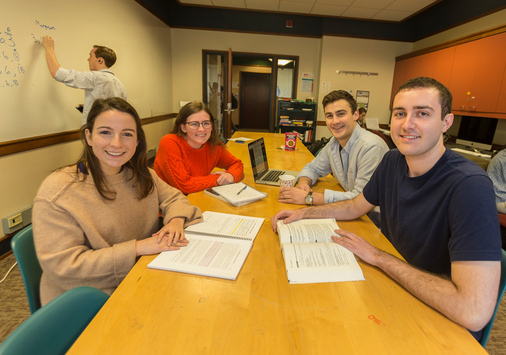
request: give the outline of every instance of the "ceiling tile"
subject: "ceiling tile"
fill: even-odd
[[[344,6],[348,6],[352,4],[355,0],[316,0],[316,5],[327,5]]]
[[[279,0],[243,0],[246,4],[246,8],[251,9],[267,11],[278,11],[279,9]]]
[[[179,0],[181,4],[186,5],[205,5],[212,6],[213,4],[211,0]]]
[[[317,15],[336,16],[342,16],[343,12],[349,7],[347,6],[335,6],[337,5],[316,4],[313,8],[311,12],[311,14]]]
[[[405,11],[416,12],[426,7],[435,2],[435,0],[427,1],[429,0],[395,0],[389,5],[384,9],[386,10]]]
[[[313,4],[317,1],[315,0],[281,0],[281,2],[287,2],[289,3],[291,2],[298,3],[296,2],[301,3],[308,3]]]
[[[212,0],[212,4],[213,2],[214,6],[223,7],[241,8],[245,8],[246,7],[245,2],[244,0]]]
[[[191,6],[196,5],[211,7],[215,7],[237,9],[244,9],[288,13],[295,13],[308,14],[322,16],[348,17],[353,18],[372,19],[392,21],[401,21],[410,16],[442,0],[177,0],[183,5]]]
[[[280,11],[294,13],[309,13],[313,7],[313,3],[303,2],[298,2],[282,0],[280,2],[279,9]]]
[[[408,17],[413,13],[409,11],[399,11],[387,10],[383,10],[378,13],[378,14],[371,18],[376,20],[397,21],[401,21]]]
[[[364,8],[377,9],[383,9],[389,5],[394,1],[392,0],[355,0],[351,6],[354,7]]]
[[[380,12],[380,10],[378,9],[364,8],[354,7],[350,7],[341,15],[345,17],[360,18],[370,19],[372,18]]]

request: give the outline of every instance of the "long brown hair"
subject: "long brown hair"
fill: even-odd
[[[215,126],[215,119],[212,114],[210,110],[203,102],[199,101],[192,101],[183,106],[180,110],[177,117],[172,130],[171,133],[175,134],[179,136],[183,137],[187,134],[181,130],[181,125],[186,123],[189,116],[198,112],[202,111],[206,112],[209,116],[212,124],[212,130],[208,141],[210,144],[212,149],[216,149],[218,145],[223,145]]]
[[[87,118],[87,122],[80,128],[80,138],[84,147],[83,152],[76,164],[76,173],[79,177],[79,173],[83,168],[90,172],[96,187],[101,196],[109,200],[115,200],[116,192],[108,187],[105,180],[105,176],[100,166],[100,162],[93,152],[92,147],[88,145],[86,138],[85,131],[93,132],[93,128],[97,117],[102,113],[106,111],[115,110],[130,114],[135,121],[138,143],[135,153],[129,161],[124,164],[122,168],[126,168],[131,170],[133,175],[131,179],[135,181],[135,186],[137,190],[139,200],[146,197],[154,190],[154,182],[148,168],[147,157],[147,146],[145,134],[142,128],[140,119],[136,110],[126,101],[118,97],[114,97],[106,99],[97,99],[94,103]]]

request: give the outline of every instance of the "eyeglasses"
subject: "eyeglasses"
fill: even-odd
[[[189,129],[195,130],[199,129],[199,128],[201,124],[204,129],[208,129],[212,127],[212,122],[210,121],[205,121],[201,122],[195,121],[191,121],[193,122],[186,122],[186,124],[191,128]]]

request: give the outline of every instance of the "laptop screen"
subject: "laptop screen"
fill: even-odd
[[[266,170],[268,170],[268,165],[266,152],[265,145],[263,138],[261,138],[249,143],[248,144],[248,148],[250,159],[252,169],[255,180],[258,178],[256,177]]]
[[[367,129],[372,130],[379,130],[379,119],[377,118],[365,118],[365,122]]]

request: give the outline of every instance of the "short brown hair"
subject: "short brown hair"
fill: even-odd
[[[115,63],[117,59],[115,52],[111,49],[107,47],[104,46],[94,45],[93,48],[96,48],[95,55],[96,58],[103,58],[106,66],[109,68],[113,66]]]
[[[433,89],[438,91],[441,108],[442,121],[447,114],[451,113],[452,103],[452,95],[449,89],[441,83],[433,78],[427,77],[418,77],[409,80],[398,88],[393,98],[394,100],[398,93],[402,91],[408,91],[416,89],[424,89],[422,88]]]
[[[356,101],[351,94],[346,91],[342,90],[334,90],[328,94],[323,98],[322,103],[324,109],[329,104],[339,100],[343,100],[347,101],[350,106],[351,110],[351,113],[354,114],[357,110],[357,105]]]

